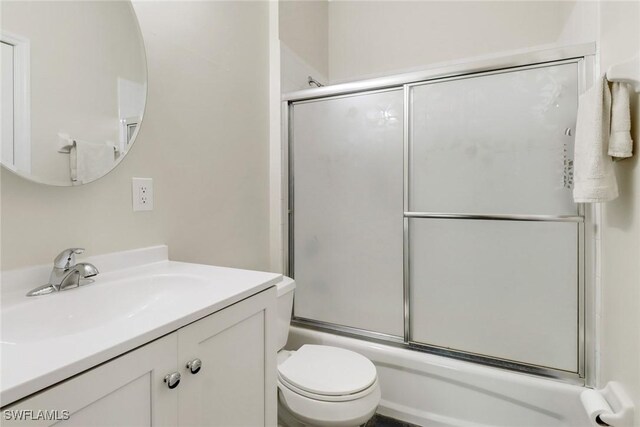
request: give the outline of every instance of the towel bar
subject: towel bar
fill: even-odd
[[[632,87],[635,92],[640,92],[640,54],[625,61],[610,66],[606,73],[607,81],[614,82],[627,83]]]
[[[77,140],[70,138],[69,134],[58,133],[59,140],[59,144],[58,153],[69,154],[71,149],[75,144]],[[120,155],[120,150],[118,146],[110,144],[114,151],[114,156],[117,157]]]

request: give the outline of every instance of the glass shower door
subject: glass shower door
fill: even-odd
[[[397,89],[294,103],[291,108],[290,174],[293,216],[290,268],[297,284],[294,312],[296,317],[396,336],[403,335],[403,90]]]
[[[583,219],[571,193],[573,141],[578,92],[578,65],[571,62],[410,86],[409,175],[409,228],[410,338],[412,342],[440,348],[571,372],[579,372],[580,242]]]

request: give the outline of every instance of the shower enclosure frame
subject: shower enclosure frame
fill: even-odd
[[[403,190],[404,215],[403,222],[403,337],[294,316],[291,323],[297,326],[349,336],[390,345],[555,379],[574,384],[593,385],[595,377],[595,348],[596,336],[595,313],[597,266],[598,257],[597,236],[599,213],[593,205],[579,204],[578,215],[509,215],[477,214],[467,215],[442,212],[411,212],[409,206],[410,91],[412,87],[435,81],[439,82],[458,79],[476,75],[488,75],[560,64],[574,63],[578,65],[578,91],[582,94],[594,79],[596,69],[595,44],[591,43],[560,48],[529,52],[387,77],[304,90],[284,95],[282,100],[283,136],[283,213],[284,271],[293,278],[295,260],[293,255],[294,193],[293,159],[289,155],[293,148],[293,105],[297,104],[401,89],[404,93],[403,149],[404,153],[403,173],[404,177]],[[411,340],[409,267],[411,262],[409,247],[409,222],[410,218],[430,218],[434,219],[457,218],[472,220],[547,221],[577,223],[578,229],[578,300],[577,372],[566,371],[415,342]]]

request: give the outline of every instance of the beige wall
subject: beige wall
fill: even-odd
[[[603,206],[602,255],[601,328],[601,365],[600,386],[611,380],[620,381],[633,396],[636,407],[636,426],[640,424],[640,349],[640,160],[640,94],[633,96],[632,114],[632,136],[634,143],[634,158],[615,163],[620,191],[620,198]],[[601,70],[605,71],[610,65],[640,54],[640,2],[605,2],[600,3],[600,34]]]
[[[353,1],[337,0],[329,2],[329,79],[334,83],[396,73],[447,61],[468,59],[477,56],[553,43],[562,37],[566,43],[584,40],[569,40],[564,30],[573,14],[575,3],[571,1],[411,1]],[[582,29],[579,24],[569,30],[574,37]]]
[[[474,57],[546,45],[592,42],[596,39],[596,1],[404,1],[400,0],[376,1],[335,0],[331,1],[296,1],[280,0],[280,40],[298,57],[288,62],[283,60],[283,76],[298,80],[296,68],[306,68],[294,62],[305,63],[333,83],[369,78],[424,68],[437,63],[466,60]]]
[[[321,84],[326,85],[330,83],[327,77],[312,67],[301,57],[294,52],[283,43],[279,43],[280,55],[280,65],[281,89],[282,93],[287,93],[311,88],[307,77],[311,76]]]
[[[280,40],[297,55],[323,76],[328,76],[328,24],[329,2],[325,0],[279,0],[279,30]]]
[[[10,269],[33,264],[49,263],[61,248],[84,245],[90,255],[163,243],[169,244],[171,259],[268,270],[268,217],[269,65],[268,2],[216,2],[139,2],[136,6],[147,49],[149,76],[149,89],[147,110],[138,140],[122,163],[105,178],[81,187],[56,188],[32,183],[17,177],[3,168],[1,174],[1,227],[2,269]],[[131,180],[133,176],[154,178],[155,208],[152,212],[131,212]]]

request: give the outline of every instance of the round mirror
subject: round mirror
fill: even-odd
[[[3,166],[26,178],[37,182],[61,186],[79,185],[91,182],[105,175],[123,159],[133,144],[143,118],[147,89],[147,73],[144,45],[135,12],[129,1],[2,1],[0,30],[2,51],[1,66],[1,162]]]

